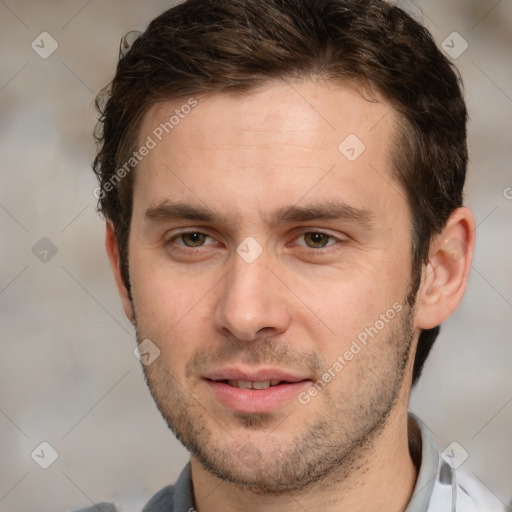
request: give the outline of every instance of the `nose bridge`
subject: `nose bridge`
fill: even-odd
[[[242,243],[234,256],[232,268],[227,274],[220,291],[215,313],[215,322],[218,330],[227,331],[240,340],[245,341],[250,341],[256,338],[259,331],[266,328],[281,332],[287,329],[289,321],[288,310],[281,283],[275,277],[267,266],[269,262],[268,255],[261,254],[254,258],[253,248]],[[251,258],[246,256],[252,252]]]

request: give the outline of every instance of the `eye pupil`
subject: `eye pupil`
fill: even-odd
[[[305,240],[307,245],[313,248],[322,248],[326,246],[328,242],[330,237],[324,233],[316,232],[310,232],[304,234]],[[205,235],[199,232],[192,232],[188,233],[184,233],[181,237],[185,246],[192,247],[199,247],[204,243],[205,239]]]
[[[201,245],[204,240],[204,235],[200,233],[196,232],[191,232],[193,233],[187,233],[183,235],[182,236],[183,242],[184,240],[185,245],[194,247],[197,246]],[[191,243],[187,243],[187,241],[190,241]]]
[[[312,244],[315,248],[322,247],[323,247],[327,244],[328,240],[328,236],[322,233],[318,233],[312,232],[314,233],[307,233],[306,232],[305,237],[307,243],[308,239],[308,237]]]

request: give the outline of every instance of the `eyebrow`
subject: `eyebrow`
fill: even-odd
[[[302,222],[320,220],[341,220],[355,223],[367,228],[374,224],[375,214],[368,209],[353,207],[339,200],[329,200],[319,201],[303,206],[293,205],[282,207],[273,212],[264,220],[267,226],[272,227],[285,223]],[[152,223],[162,223],[179,220],[189,220],[213,223],[217,222],[228,226],[232,223],[228,217],[207,206],[198,206],[182,202],[171,202],[166,200],[161,203],[146,210],[143,217]]]

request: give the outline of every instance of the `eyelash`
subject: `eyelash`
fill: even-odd
[[[199,231],[194,230],[192,231],[187,231],[176,234],[167,241],[165,243],[166,246],[173,245],[173,249],[181,251],[189,252],[195,249],[201,249],[205,247],[205,245],[194,247],[189,247],[185,245],[176,244],[175,241],[189,234],[196,234],[203,235],[208,238],[214,239],[207,234]],[[345,241],[322,231],[314,230],[312,231],[304,231],[297,236],[294,240],[302,237],[308,234],[317,234],[325,236],[328,238],[327,246],[316,248],[309,247],[306,245],[300,245],[308,251],[318,253],[322,249],[326,249],[337,244],[335,243],[328,243],[333,240],[336,242],[342,243]]]

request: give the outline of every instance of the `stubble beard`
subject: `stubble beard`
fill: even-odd
[[[222,418],[213,418],[187,385],[188,379],[181,383],[166,369],[164,357],[159,357],[152,365],[143,367],[147,385],[158,408],[167,424],[177,438],[208,472],[223,481],[229,482],[260,495],[284,495],[303,492],[312,488],[328,487],[358,469],[368,460],[398,401],[406,374],[414,332],[413,321],[414,297],[409,293],[400,317],[388,333],[386,339],[373,340],[369,343],[383,343],[376,357],[367,357],[367,353],[358,354],[355,358],[361,360],[356,379],[362,383],[351,396],[335,397],[334,385],[328,384],[315,399],[322,397],[325,406],[318,413],[316,418],[306,420],[300,432],[288,438],[282,434],[276,435],[273,430],[285,430],[286,423],[293,419],[294,412],[284,419],[276,413],[258,414],[233,413],[229,419],[229,425],[236,424],[237,431],[242,427],[247,434],[240,442],[231,435]],[[290,361],[290,349],[276,346],[271,340],[265,340],[259,345],[251,345],[252,354],[235,360],[283,364]],[[208,356],[196,354],[187,366],[188,370],[195,369],[206,361]],[[321,360],[316,356],[302,357],[316,373]],[[138,343],[145,339],[134,316]],[[265,442],[261,442],[262,431],[266,432]],[[245,356],[248,350],[239,349],[239,353]],[[343,371],[336,378],[343,379]],[[238,349],[232,347],[231,353]]]

